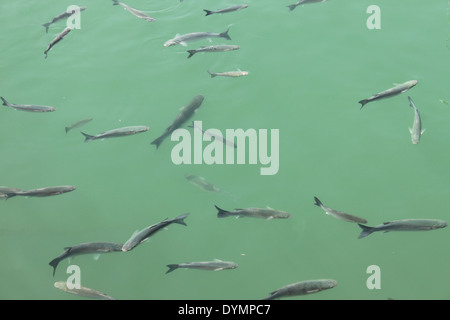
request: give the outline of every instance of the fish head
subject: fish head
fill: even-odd
[[[407,82],[408,86],[412,87],[416,85],[417,85],[418,81],[416,80],[411,80]]]
[[[437,229],[442,228],[444,228],[448,226],[448,223],[445,221],[440,221],[436,224],[435,228]]]

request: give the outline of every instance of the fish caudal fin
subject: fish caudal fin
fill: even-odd
[[[160,144],[161,144],[165,137],[166,136],[161,136],[159,137],[150,143],[156,145],[157,149],[158,148]]]
[[[211,76],[212,79],[214,77],[218,75],[214,73],[209,71],[210,70],[207,71]]]
[[[0,97],[3,102],[4,107],[5,106],[8,106],[10,104],[2,97]]]
[[[209,10],[203,9],[206,13],[205,16],[207,16],[213,13],[213,12]]]
[[[189,54],[187,58],[190,58],[198,51],[194,50],[187,50],[187,51]]]
[[[322,206],[322,202],[316,197],[314,197],[315,203],[313,203],[317,206],[321,207]]]
[[[119,5],[119,4],[118,0],[113,0],[113,5]]]
[[[362,109],[367,102],[368,104],[369,100],[367,99],[365,99],[358,102],[361,104],[361,108],[359,109]]]
[[[224,210],[215,205],[215,206],[218,211],[217,215],[219,219],[220,218],[227,217],[229,215],[229,211]]]
[[[166,266],[169,268],[166,272],[166,274],[171,272],[178,268],[180,266],[177,264],[170,264]]]
[[[49,27],[51,23],[46,23],[41,26],[44,26],[46,29],[46,33],[48,33]]]
[[[187,225],[184,221],[184,220],[189,214],[190,213],[186,213],[184,214],[183,214],[179,216],[174,219],[174,223],[183,224],[181,225],[187,226]]]
[[[231,40],[231,38],[228,34],[229,30],[229,27],[227,30],[219,34],[219,36],[224,38],[228,40]]]
[[[94,136],[86,134],[87,133],[81,132],[81,134],[85,136],[85,142],[86,142],[90,141],[94,139]]]
[[[289,11],[293,11],[296,7],[296,5],[290,5],[286,6],[291,10]]]
[[[54,259],[48,264],[53,267],[53,276],[54,276],[56,271],[57,265],[58,265],[60,260],[57,258]]]
[[[374,228],[373,227],[369,227],[358,223],[358,224],[362,230],[362,231],[358,238],[359,239],[363,238],[369,235],[373,232],[374,232]]]

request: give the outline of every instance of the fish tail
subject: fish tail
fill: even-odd
[[[48,264],[53,267],[53,276],[55,276],[55,274],[57,266],[58,265],[60,260],[57,258],[54,259]]]
[[[93,140],[94,136],[86,134],[87,133],[81,132],[81,134],[85,136],[85,142],[87,142]]]
[[[216,205],[215,206],[218,211],[217,215],[219,219],[220,218],[227,217],[229,215],[229,211],[224,210],[220,208]]]
[[[184,214],[183,214],[179,216],[174,219],[174,223],[183,224],[181,225],[187,226],[187,225],[184,221],[184,220],[189,214],[190,213],[186,213]]]
[[[322,202],[316,197],[314,197],[315,203],[314,202],[315,205],[320,207],[321,205],[322,207]]]
[[[205,16],[207,16],[213,13],[212,12],[212,11],[204,9],[202,9],[206,12]]]
[[[229,27],[227,30],[219,34],[219,36],[229,40],[231,40],[230,36],[228,35],[229,29]]]
[[[211,79],[212,78],[218,75],[214,74],[216,73],[210,72],[208,69],[208,73],[211,75]]]
[[[197,51],[195,49],[193,50],[187,50],[187,51],[189,54],[187,58],[191,58]]]
[[[369,100],[367,99],[365,99],[358,102],[361,104],[361,108],[359,109],[362,109],[367,102],[368,104]]]
[[[3,102],[4,107],[5,106],[8,106],[10,104],[2,97],[0,97]]]
[[[67,132],[71,129],[69,127],[65,127],[65,131],[67,135]]]
[[[113,5],[119,5],[118,0],[113,0]]]
[[[48,33],[49,27],[51,23],[46,23],[41,26],[44,26],[46,29],[46,33]]]
[[[166,274],[171,272],[178,268],[180,266],[177,264],[170,264],[166,266],[169,268],[166,272]]]
[[[158,148],[160,144],[161,144],[164,139],[164,136],[161,136],[159,137],[153,141],[152,140],[151,144],[155,144],[157,148]]]
[[[296,7],[296,5],[290,5],[286,6],[291,10],[289,11],[293,11]]]
[[[369,227],[358,223],[358,224],[362,230],[362,231],[358,238],[360,239],[369,235],[373,232],[374,232],[374,228],[373,227]]]

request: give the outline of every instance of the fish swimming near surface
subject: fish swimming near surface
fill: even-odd
[[[418,144],[420,140],[421,136],[425,131],[425,129],[422,129],[422,126],[420,114],[417,108],[411,98],[408,95],[409,103],[410,101],[410,105],[414,110],[414,116],[413,127],[409,129],[411,135],[411,139],[413,144]]]
[[[237,218],[243,217],[262,218],[267,220],[278,219],[285,219],[291,216],[288,212],[281,211],[270,208],[256,208],[236,209],[233,211],[227,211],[222,209],[217,206],[215,206],[218,211],[217,218],[222,218],[226,217],[233,216]]]
[[[71,30],[71,28],[70,27],[66,27],[65,29],[52,40],[45,51],[44,50],[45,58],[47,58],[48,53],[50,49],[52,49],[54,45],[55,45],[63,39]]]
[[[3,105],[6,106],[11,107],[17,110],[25,111],[30,112],[51,112],[56,110],[56,108],[55,107],[47,106],[33,105],[29,105],[13,104],[6,101],[4,97],[0,97],[3,102]]]
[[[20,192],[16,192],[15,196],[16,195],[24,196],[29,197],[44,197],[49,196],[58,195],[76,190],[76,186],[66,185],[64,186],[58,186],[41,188],[28,190],[21,190]]]
[[[153,21],[155,21],[155,18],[149,16],[144,13],[143,12],[133,8],[124,3],[120,2],[116,0],[113,0],[113,5],[119,5],[123,7],[123,8],[131,13],[135,16],[141,19],[152,22]]]
[[[172,219],[166,219],[160,222],[150,226],[138,232],[133,233],[130,239],[125,243],[123,245],[121,249],[124,252],[130,251],[138,245],[142,243],[157,232],[164,228],[173,223],[182,224],[180,225],[188,226],[183,220],[189,215],[186,213]]]
[[[318,279],[316,280],[308,280],[295,283],[287,285],[279,289],[272,292],[265,298],[262,300],[269,300],[278,299],[284,297],[303,295],[314,293],[333,288],[337,286],[337,281],[332,279]]]
[[[374,227],[371,227],[360,224],[358,224],[362,230],[359,238],[363,238],[375,232],[380,231],[386,232],[393,231],[425,231],[438,229],[447,227],[448,223],[446,221],[435,219],[406,219],[402,220],[397,220],[383,223]]]
[[[293,11],[296,7],[304,4],[311,3],[325,2],[327,0],[300,0],[295,3],[287,6],[290,10],[291,11]]]
[[[214,11],[205,9],[204,10],[206,14],[205,14],[206,16],[214,14],[221,14],[236,11],[243,9],[248,7],[248,4],[243,4],[245,5],[237,5]]]
[[[220,52],[231,51],[240,49],[240,46],[236,45],[214,45],[210,46],[204,46],[197,49],[190,50],[186,50],[189,54],[187,58],[191,58],[195,53],[202,52]]]
[[[79,127],[86,124],[94,119],[90,118],[88,119],[81,120],[67,127],[65,127],[65,132],[67,133],[71,130]]]
[[[117,300],[102,292],[89,288],[82,286],[78,288],[69,288],[66,281],[60,281],[54,283],[54,287],[63,291],[80,296],[88,298],[98,299],[105,300]]]
[[[146,126],[127,126],[129,127],[124,127],[107,131],[99,134],[97,135],[89,135],[83,132],[80,133],[85,136],[85,142],[88,142],[94,140],[111,138],[127,136],[136,134],[148,131],[150,127]]]
[[[330,215],[337,219],[349,222],[354,222],[363,224],[367,223],[367,220],[350,214],[332,209],[323,205],[321,201],[316,197],[314,197],[315,201],[315,205],[318,206],[324,210],[326,214]]]
[[[240,71],[242,70],[224,72],[216,73],[212,72],[208,70],[208,72],[211,76],[211,78],[213,78],[217,76],[234,77],[239,77],[243,76],[248,75],[248,71]]]
[[[182,126],[196,111],[201,105],[204,99],[204,95],[197,95],[191,100],[189,104],[182,108],[182,109],[170,126],[166,128],[163,134],[153,141],[152,140],[151,144],[155,144],[158,149],[159,146],[165,138],[172,134],[172,132]]]
[[[50,22],[43,24],[43,25],[46,29],[46,33],[48,33],[49,26],[54,23],[62,19],[68,18],[77,12],[74,10],[73,10],[70,12],[65,11],[58,15],[53,18]],[[79,10],[80,12],[85,10],[87,8],[85,7],[79,7]]]
[[[223,191],[209,182],[204,178],[193,174],[184,174],[185,177],[189,182],[203,190],[213,192],[221,192]]]
[[[204,38],[209,39],[215,37],[223,38],[228,40],[232,40],[228,33],[229,32],[229,28],[225,31],[220,33],[204,32],[200,32],[190,33],[182,35],[178,35],[164,43],[164,46],[167,47],[179,44],[186,46],[187,42],[198,41],[196,40],[206,39]]]
[[[379,93],[375,94],[368,98],[360,101],[359,102],[361,105],[361,110],[364,106],[364,105],[370,102],[394,96],[407,91],[416,85],[417,85],[418,81],[416,80],[411,80],[401,84],[397,85],[392,88],[386,90]]]
[[[238,267],[237,263],[227,261],[223,261],[218,259],[213,260],[215,261],[197,262],[192,262],[176,264],[170,264],[166,266],[169,268],[166,272],[166,274],[171,272],[179,268],[206,270],[219,271],[229,269],[234,269]]]
[[[53,267],[53,276],[55,275],[56,269],[59,263],[64,259],[79,255],[88,254],[98,254],[114,252],[118,252],[122,251],[123,244],[114,243],[110,242],[92,242],[88,243],[83,243],[70,247],[65,247],[64,250],[65,250],[62,254],[51,261],[49,265]]]

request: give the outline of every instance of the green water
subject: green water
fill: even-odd
[[[123,1],[157,19],[153,22],[141,20],[108,1],[2,1],[0,5],[0,95],[12,103],[56,106],[56,112],[37,114],[0,107],[1,186],[29,189],[62,185],[76,185],[74,192],[46,198],[17,197],[0,202],[0,299],[82,299],[53,288],[53,282],[67,280],[66,268],[73,263],[81,268],[81,284],[120,299],[260,299],[282,286],[304,280],[326,278],[338,280],[337,288],[296,299],[448,299],[450,274],[449,231],[375,233],[359,240],[360,227],[328,216],[314,204],[314,195],[330,207],[366,218],[370,226],[397,219],[424,218],[449,220],[450,108],[439,100],[449,101],[448,1],[395,0],[369,1],[334,0],[298,7],[291,13],[286,6],[296,1],[158,1]],[[159,148],[149,144],[163,132],[184,105],[200,93],[206,98],[192,120],[202,120],[204,129],[279,129],[279,172],[275,175],[260,176],[260,165],[173,165],[170,152],[176,143],[166,139]],[[134,231],[189,211],[187,226],[173,224],[130,252],[104,254],[96,261],[91,254],[60,262],[54,278],[49,262],[63,252],[64,247],[95,241],[125,242]],[[65,28],[64,20],[51,25],[47,35],[43,25],[72,4],[88,7],[81,15],[81,29],[72,31],[49,52],[46,60],[43,53],[53,38]],[[214,204],[226,209],[268,206],[291,213],[291,218],[277,220],[217,218]],[[215,272],[181,269],[165,275],[167,264],[217,259],[234,261],[239,268]],[[130,125],[149,125],[150,131],[128,137],[85,143],[80,131],[92,134]],[[162,45],[176,35],[200,31],[223,32],[229,27],[231,40],[215,39],[168,47]],[[359,100],[414,78],[419,84],[405,94],[369,104],[360,110]],[[425,132],[419,144],[413,146],[408,130],[414,118],[406,96],[410,95],[420,111]],[[188,60],[186,50],[213,44],[240,44],[240,50],[218,53],[199,53]],[[198,189],[184,178],[185,172],[203,176],[227,193],[211,193]],[[381,30],[368,30],[366,9],[374,3],[381,8]],[[379,265],[381,289],[367,289],[368,270],[369,265]],[[250,7],[236,12],[205,17],[203,9],[215,10],[246,2]],[[209,77],[207,70],[219,72],[241,69],[250,73],[242,78]],[[66,134],[63,128],[87,117],[93,121]]]

